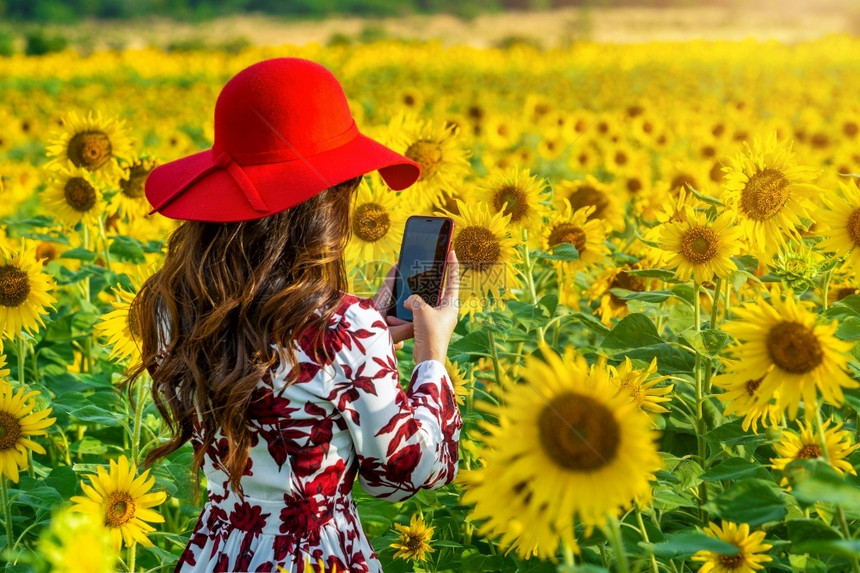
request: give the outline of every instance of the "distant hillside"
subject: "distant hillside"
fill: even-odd
[[[159,16],[185,20],[197,20],[250,12],[291,17],[323,17],[333,15],[384,16],[404,16],[415,14],[448,13],[464,17],[472,17],[482,13],[509,10],[544,10],[553,8],[580,7],[648,6],[653,7],[689,7],[707,5],[734,5],[748,3],[752,0],[285,0],[0,0],[0,16],[5,20],[33,22],[70,23],[89,18],[106,19],[123,19]]]

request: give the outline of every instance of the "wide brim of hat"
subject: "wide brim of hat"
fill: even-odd
[[[420,175],[420,165],[363,134],[359,134],[350,142],[334,149],[301,158],[272,163],[245,165],[240,166],[269,208],[265,211],[255,209],[227,169],[215,168],[215,153],[209,149],[158,166],[148,176],[145,186],[145,194],[151,205],[161,206],[152,210],[172,219],[220,222],[234,222],[257,219],[283,211],[330,187],[358,176],[377,170],[391,189],[400,191],[415,183]],[[166,204],[161,203],[190,181],[195,181]]]

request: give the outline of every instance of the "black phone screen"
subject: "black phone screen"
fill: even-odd
[[[414,216],[408,218],[405,228],[398,267],[395,277],[393,297],[395,308],[389,313],[404,320],[413,321],[412,311],[404,308],[403,303],[413,293],[417,294],[431,306],[438,306],[444,276],[444,271],[453,223],[451,219],[443,217],[422,217]]]

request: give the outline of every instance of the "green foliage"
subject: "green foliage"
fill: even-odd
[[[68,39],[59,33],[51,33],[41,29],[37,29],[27,34],[25,39],[26,41],[25,54],[37,56],[43,55],[64,50],[68,45]]]

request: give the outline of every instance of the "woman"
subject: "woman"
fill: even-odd
[[[457,473],[457,443],[462,422],[444,360],[457,317],[458,276],[456,255],[450,253],[446,292],[436,309],[414,295],[405,301],[414,314],[413,324],[386,316],[394,268],[373,300],[348,294],[342,252],[350,232],[350,200],[363,174],[377,169],[393,190],[408,188],[420,175],[419,165],[357,132],[338,80],[321,65],[295,58],[279,58],[254,64],[233,77],[223,88],[215,107],[215,139],[212,149],[160,166],[149,175],[145,191],[154,211],[183,221],[171,235],[163,267],[144,283],[133,305],[140,324],[143,363],[130,380],[147,368],[153,377],[153,399],[171,429],[171,439],[148,453],[144,466],[192,441],[195,469],[204,468],[209,496],[175,571],[310,571],[321,558],[327,571],[381,571],[379,560],[361,527],[351,493],[355,476],[370,495],[395,501],[450,483]],[[414,368],[406,392],[400,386],[394,345],[414,336]]]

